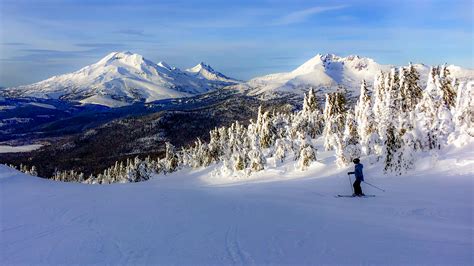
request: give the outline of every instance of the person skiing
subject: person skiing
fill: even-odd
[[[365,194],[363,193],[360,185],[363,180],[364,182],[363,170],[362,172],[363,166],[360,162],[359,158],[355,158],[353,161],[353,162],[355,165],[355,170],[352,172],[348,172],[348,175],[353,174],[355,175],[355,179],[356,179],[353,184],[354,190],[353,196],[365,196]]]

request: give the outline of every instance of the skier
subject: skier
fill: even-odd
[[[365,194],[363,193],[360,185],[362,181],[364,181],[363,171],[362,173],[363,166],[360,162],[359,158],[355,158],[353,161],[354,165],[355,163],[355,168],[354,172],[348,172],[348,175],[353,174],[355,175],[355,182],[353,183],[354,191],[353,195],[351,196],[365,196]]]

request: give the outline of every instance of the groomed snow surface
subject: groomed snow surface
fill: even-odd
[[[0,238],[0,264],[114,264],[217,265],[304,265],[337,264],[408,265],[412,264],[435,265],[473,265],[473,198],[474,144],[459,148],[447,148],[435,160],[428,157],[418,160],[417,169],[404,176],[381,176],[381,167],[365,164],[366,181],[386,189],[385,193],[363,184],[365,194],[375,194],[376,198],[335,198],[335,194],[350,194],[351,190],[346,172],[352,168],[336,169],[331,153],[319,153],[319,160],[306,173],[291,169],[291,161],[284,172],[282,167],[271,169],[247,179],[231,179],[213,176],[211,168],[199,170],[185,170],[166,176],[157,176],[148,182],[106,185],[91,185],[55,182],[25,175],[0,164],[1,233]]]

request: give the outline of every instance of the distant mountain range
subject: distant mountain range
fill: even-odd
[[[149,102],[162,99],[185,97],[207,92],[227,86],[239,83],[240,81],[230,78],[214,70],[211,66],[201,63],[192,68],[184,71],[163,62],[156,64],[140,55],[127,52],[113,52],[94,64],[85,67],[75,72],[52,77],[46,80],[29,85],[3,89],[2,95],[9,97],[31,97],[51,99],[58,99],[116,107],[124,106],[136,102]]]
[[[289,72],[272,74],[252,79],[246,83],[229,77],[215,70],[205,63],[201,63],[190,69],[182,70],[162,62],[156,64],[144,58],[140,55],[127,52],[115,52],[109,54],[98,62],[72,73],[53,77],[43,81],[29,85],[12,88],[6,88],[0,91],[0,96],[15,98],[20,97],[32,97],[48,99],[58,99],[76,102],[102,105],[110,107],[119,107],[138,102],[149,102],[157,100],[192,96],[220,89],[225,87],[243,92],[247,95],[254,96],[264,99],[283,97],[289,95],[300,96],[311,87],[324,93],[343,87],[353,96],[358,95],[360,84],[365,79],[371,85],[376,74],[381,71],[388,71],[395,66],[379,64],[372,59],[354,55],[343,57],[332,54],[318,54],[294,70]],[[458,80],[474,79],[474,71],[456,66],[450,65],[449,70]],[[421,76],[420,83],[425,83],[430,67],[423,64],[414,64]]]

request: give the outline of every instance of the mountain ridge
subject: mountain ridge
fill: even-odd
[[[337,90],[342,86],[351,96],[358,96],[360,85],[363,80],[367,81],[370,88],[375,77],[380,71],[387,72],[392,68],[402,66],[378,64],[374,59],[357,55],[351,55],[343,57],[333,54],[318,54],[296,68],[287,72],[275,73],[256,77],[245,83],[234,85],[233,87],[250,95],[259,97],[265,99],[280,97],[290,95],[296,95],[300,97],[311,87],[317,91],[321,91],[325,93]],[[460,80],[474,79],[474,70],[468,69],[453,65],[449,65],[448,68],[453,75]],[[420,85],[425,86],[430,66],[418,63],[412,65],[417,69],[420,74]]]
[[[124,52],[113,52],[93,64],[83,67],[77,71],[61,75],[57,75],[42,81],[28,85],[3,89],[3,95],[10,97],[33,97],[38,98],[61,99],[83,103],[99,104],[111,107],[118,107],[127,105],[137,102],[149,102],[162,99],[185,97],[204,93],[240,82],[227,77],[211,68],[213,75],[197,76],[193,73],[173,67],[162,61],[156,64],[140,55],[126,51]]]
[[[208,64],[201,62],[195,66],[184,70],[171,66],[162,60],[156,64],[140,55],[126,51],[124,52],[112,52],[94,64],[86,66],[75,72],[54,76],[50,78],[33,84],[4,89],[0,92],[0,96],[15,97],[29,97],[61,99],[79,102],[83,104],[97,104],[112,107],[119,107],[138,102],[149,102],[163,99],[187,97],[226,87],[240,91],[250,96],[255,96],[264,99],[283,97],[301,97],[310,87],[323,94],[337,90],[342,87],[347,90],[350,96],[357,96],[362,80],[367,80],[370,89],[373,79],[379,71],[388,72],[391,68],[400,66],[379,64],[374,59],[358,55],[340,56],[333,54],[318,54],[294,69],[287,72],[275,73],[256,77],[245,82],[231,78],[215,70]],[[458,80],[463,81],[474,78],[474,70],[468,69],[449,64],[448,69]],[[425,86],[430,66],[419,63],[413,64],[420,74],[420,85]]]

